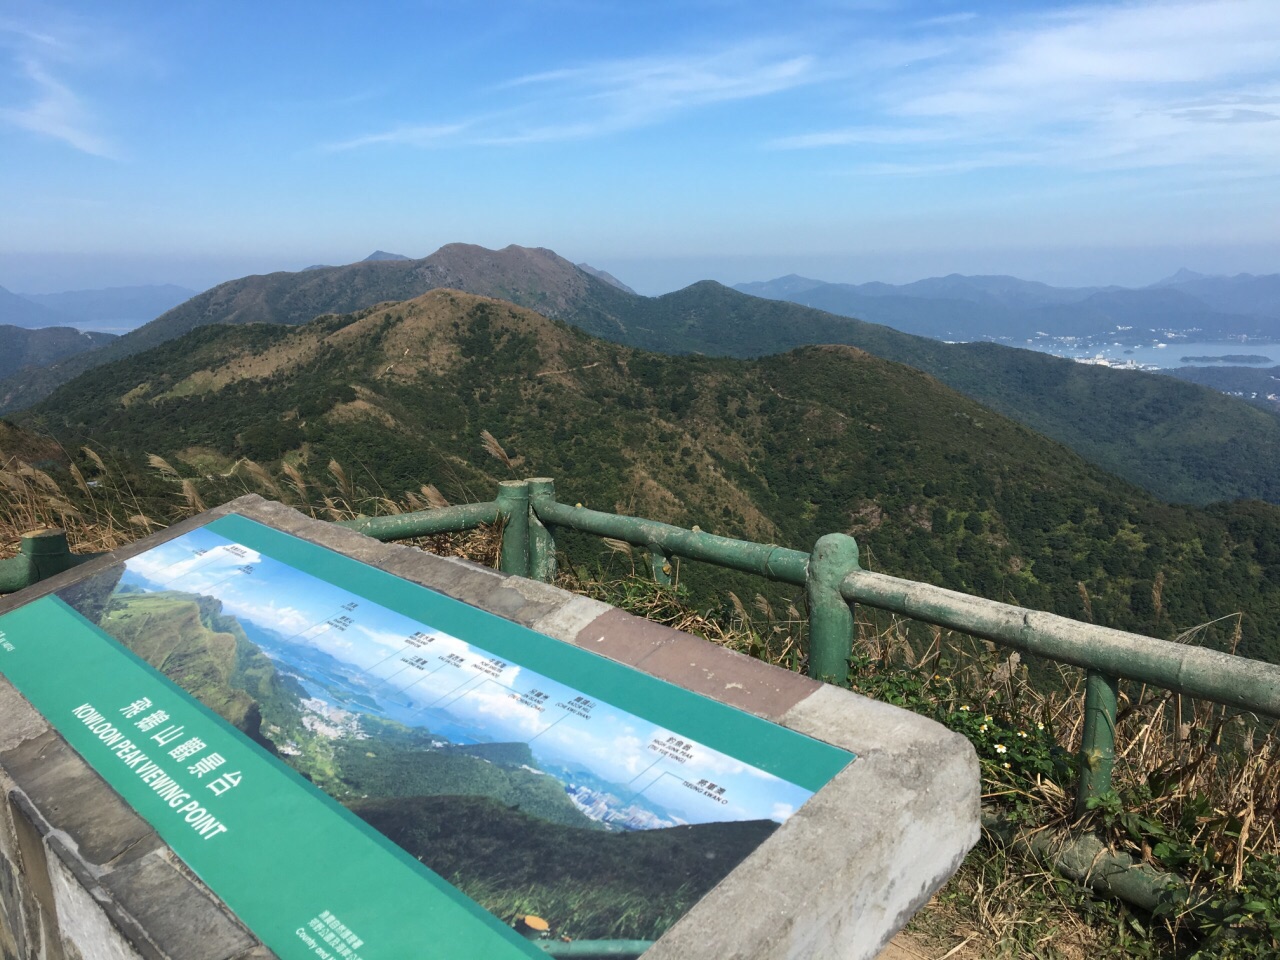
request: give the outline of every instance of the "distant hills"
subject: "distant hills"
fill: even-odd
[[[861,284],[828,283],[792,275],[769,281],[738,284],[735,289],[752,295],[789,301],[939,339],[964,341],[992,339],[1024,342],[1036,334],[1090,338],[1112,335],[1142,339],[1162,338],[1172,331],[1195,331],[1193,338],[1206,339],[1243,336],[1280,340],[1280,275],[1259,276],[1209,277],[1184,270],[1147,288],[1095,287],[1061,288],[1007,276],[947,276],[898,285],[874,282]]]
[[[846,344],[926,371],[959,391],[1067,445],[1092,462],[1171,501],[1202,503],[1246,496],[1280,502],[1280,419],[1210,390],[1172,379],[1084,366],[1042,354],[982,343],[952,345],[781,300],[760,299],[707,280],[661,297],[640,297],[591,275],[547,249],[510,246],[499,251],[453,243],[418,261],[372,261],[300,272],[245,277],[212,288],[100,349],[0,380],[0,410],[24,409],[86,370],[136,354],[207,324],[301,324],[321,314],[343,314],[383,302],[408,300],[436,287],[454,288],[519,304],[603,338],[657,352],[753,357],[779,353],[807,344]],[[940,278],[921,282],[920,291],[950,294],[976,316],[989,308],[960,294],[1021,308],[1030,302],[1054,310],[1070,292],[1010,278]],[[790,289],[812,281],[790,278]]]
[[[67,324],[68,318],[4,288],[0,286],[0,324],[30,329]]]
[[[72,291],[52,294],[21,294],[22,298],[50,311],[59,318],[59,323],[135,326],[153,319],[195,295],[197,291],[171,284],[165,284]]]
[[[94,350],[117,338],[108,333],[86,332],[64,326],[58,326],[30,329],[9,325],[0,325],[0,377],[7,377],[29,368],[42,368],[79,354]]]
[[[439,289],[413,300],[297,325],[207,325],[153,349],[82,374],[30,412],[73,451],[84,438],[136,457],[155,452],[203,476],[224,472],[240,456],[270,464],[287,455],[323,486],[330,457],[392,492],[436,482],[453,499],[474,499],[510,473],[481,449],[479,432],[490,430],[527,475],[554,476],[567,498],[721,533],[806,548],[822,533],[844,530],[857,536],[869,567],[1114,626],[1161,634],[1244,610],[1242,653],[1280,661],[1280,508],[1250,501],[1199,509],[1168,506],[1085,462],[1070,451],[908,367],[848,346],[816,346],[754,360],[652,354],[605,341],[506,302]],[[1085,368],[1044,356],[1045,368],[1027,373],[1084,404],[1093,394],[1076,383],[1053,384],[1055,373]],[[1214,394],[1170,379],[1130,375],[1192,402]],[[1156,404],[1112,415],[1115,422],[1155,415]],[[681,578],[695,586],[707,572],[688,564]],[[770,304],[725,290],[739,305]],[[994,345],[976,345],[995,354],[1016,354]],[[1275,419],[1235,403],[1266,423]]]

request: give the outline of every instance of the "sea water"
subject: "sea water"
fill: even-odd
[[[1091,358],[1100,355],[1114,362],[1132,361],[1137,364],[1165,368],[1188,366],[1251,366],[1264,367],[1280,365],[1280,343],[1252,341],[1244,342],[1193,342],[1174,340],[1162,345],[1116,342],[1075,347],[1052,341],[1038,340],[1024,343],[1010,342],[1009,346],[1017,346],[1071,359]],[[1266,357],[1268,362],[1251,364],[1184,362],[1183,357],[1206,357],[1227,355],[1245,355]]]

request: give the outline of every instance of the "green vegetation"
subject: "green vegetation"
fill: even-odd
[[[27,329],[0,323],[0,378],[8,377],[26,368],[41,368],[100,347],[118,338],[113,334],[92,332],[88,333],[64,326]],[[4,392],[0,389],[0,401]]]
[[[93,438],[134,458],[158,453],[172,460],[167,497],[214,502],[249,487],[304,502],[319,488],[344,505],[433,482],[453,501],[489,499],[497,480],[518,474],[553,476],[564,499],[805,550],[823,533],[842,530],[858,538],[866,567],[1138,632],[1173,638],[1177,624],[1205,623],[1243,612],[1241,653],[1280,661],[1280,509],[1254,501],[1187,509],[1163,504],[1091,466],[1078,456],[912,370],[848,347],[812,347],[755,361],[653,355],[603,342],[509,305],[440,290],[412,302],[299,326],[202,327],[182,339],[85,375],[63,388],[29,415],[72,445]],[[703,598],[756,589],[748,578],[690,569],[684,579]],[[288,484],[234,465],[239,457],[296,472]],[[479,437],[487,429],[507,461],[488,457]],[[576,558],[599,545],[568,536],[564,541]],[[1230,632],[1210,627],[1201,640],[1222,646]],[[1088,368],[1066,363],[1046,369],[1072,374]]]
[[[927,716],[968,737],[978,753],[983,781],[984,836],[946,887],[913,921],[910,929],[930,956],[1072,960],[1080,956],[1173,957],[1192,960],[1273,958],[1280,949],[1280,882],[1277,823],[1280,807],[1280,730],[1233,711],[1131,684],[1121,684],[1114,792],[1093,803],[1082,822],[1073,817],[1083,680],[1082,672],[1056,665],[1057,684],[1034,683],[1023,659],[987,643],[860,608],[848,683],[859,693]],[[805,648],[804,625],[792,610],[780,617],[758,596],[749,611],[736,597],[717,612],[691,608],[682,589],[629,577],[582,584],[593,596],[645,616],[653,612],[719,644],[792,668]],[[1097,834],[1115,850],[1190,882],[1193,895],[1182,907],[1152,914],[1117,900],[1101,899],[1009,841],[1009,837],[1072,832]]]
[[[1280,401],[1267,398],[1280,396],[1280,366],[1262,367],[1185,367],[1163,370],[1162,374],[1205,386],[1223,392],[1233,394],[1244,402],[1275,415],[1280,415]]]
[[[1280,947],[1276,814],[1280,806],[1277,732],[1228,711],[1130,685],[1121,688],[1115,795],[1104,798],[1077,829],[1096,832],[1116,848],[1196,882],[1197,913],[1155,914],[1101,899],[988,833],[952,880],[911,925],[933,956],[984,957],[1170,956],[1193,960],[1274,957]],[[989,645],[876,615],[862,606],[849,682],[861,693],[927,714],[972,738],[984,775],[985,814],[1013,828],[1062,830],[1070,824],[1073,762],[1081,721],[1078,671],[1060,670],[1057,685],[1033,684],[1023,662]],[[568,576],[560,583],[794,670],[803,668],[806,644],[800,611],[758,595],[744,605],[734,593],[722,593],[719,606],[691,606],[684,587],[661,587],[642,577],[583,581]],[[514,864],[543,863],[544,848],[521,836],[534,818],[481,798],[397,797],[371,803],[346,795],[356,811],[402,832],[406,841],[441,852],[440,871],[472,856]],[[505,919],[528,912],[556,918],[557,929],[578,936],[642,936],[645,925],[676,914],[687,891],[666,886],[627,891],[599,878],[589,889],[563,884],[507,884],[455,873],[451,877]],[[117,527],[115,518],[138,508],[123,477],[101,466],[95,500],[78,516],[51,476],[20,464],[6,470],[5,530],[68,518],[76,543],[120,543],[129,529],[142,533],[152,522]],[[1269,564],[1275,508],[1255,502],[1201,512],[1148,505],[1201,528],[1262,553],[1251,562]],[[1185,642],[1199,642],[1208,632],[1168,613],[1181,605],[1167,579],[1156,579],[1147,598],[1161,628]],[[496,824],[489,841],[469,849],[425,826],[462,808]],[[495,537],[484,533],[436,540],[446,551],[493,563]],[[417,734],[394,724],[364,721],[370,736],[408,750]],[[534,844],[532,861],[508,857],[511,836]],[[1228,620],[1227,648],[1241,642],[1247,617]],[[326,512],[345,502],[336,490],[352,487],[339,468]],[[695,868],[653,857],[666,879]],[[190,612],[169,593],[166,607],[178,621],[190,624]],[[516,764],[522,754],[501,744],[488,760]],[[247,467],[209,484],[243,482],[253,472]],[[617,550],[609,562],[624,571],[637,559]],[[221,613],[192,599],[207,627]],[[174,481],[158,488],[194,509]],[[1083,611],[1095,607],[1089,591],[1076,590]],[[105,586],[99,583],[85,598],[100,605]],[[578,832],[553,825],[551,838]],[[399,506],[420,506],[416,492]],[[86,521],[105,516],[101,531]],[[1062,526],[1063,544],[1076,523]]]
[[[487,798],[416,797],[351,801],[347,805],[363,819],[499,917],[508,920],[529,912],[549,920],[554,934],[580,939],[615,938],[655,939],[776,829],[774,821],[719,823],[620,833],[546,825],[521,811]]]
[[[519,810],[541,821],[588,830],[597,829],[596,825],[576,809],[557,780],[514,765],[485,759],[468,748],[433,749],[424,735],[418,744],[399,743],[384,737],[334,741],[335,762],[348,795],[385,797],[446,796],[488,797],[512,810]],[[526,744],[494,744],[493,755],[498,755],[501,748],[522,748],[530,764],[533,760]]]
[[[407,300],[433,289],[450,287],[514,302],[608,340],[655,352],[748,358],[780,353],[803,345],[844,344],[920,369],[981,403],[1071,448],[1090,462],[1167,501],[1199,504],[1246,497],[1280,503],[1280,421],[1227,396],[1161,378],[1078,364],[1034,352],[987,344],[948,344],[788,302],[758,299],[707,280],[655,299],[633,295],[585,273],[548,250],[509,247],[498,252],[454,243],[421,261],[375,261],[309,271],[246,277],[214,287],[105,347],[48,367],[24,371],[0,383],[0,411],[28,408],[77,375],[149,349],[208,324],[303,324],[321,315],[366,310],[381,302]],[[289,426],[271,422],[258,429],[244,424],[250,456],[267,460],[271,446],[298,442]],[[178,392],[206,392],[192,382],[172,385]],[[317,391],[336,382],[316,382]]]
[[[100,624],[104,630],[243,732],[260,741],[261,714],[255,697],[235,683],[242,664],[241,642],[246,642],[234,619],[220,617],[216,601],[181,593],[123,593],[118,593],[106,603],[79,608],[87,616],[98,609],[103,609]],[[75,607],[100,590],[101,584],[82,584],[62,598]],[[110,579],[119,579],[118,568]]]

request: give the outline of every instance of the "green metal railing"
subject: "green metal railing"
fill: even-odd
[[[499,521],[504,529],[499,564],[505,572],[550,583],[556,576],[556,531],[572,530],[623,541],[644,551],[656,580],[669,584],[673,557],[696,560],[805,588],[809,610],[810,676],[829,682],[846,683],[854,635],[853,605],[858,603],[988,640],[1021,652],[1081,667],[1086,671],[1085,718],[1080,756],[1076,814],[1082,814],[1089,800],[1109,791],[1114,760],[1118,680],[1126,679],[1267,716],[1280,718],[1280,666],[1102,627],[861,569],[856,541],[842,533],[822,536],[810,552],[728,538],[640,518],[608,513],[557,502],[552,479],[502,481],[495,501],[439,508],[415,513],[340,521],[342,525],[384,541],[463,531]],[[24,536],[19,557],[0,562],[0,593],[16,590],[86,559],[71,555],[59,530]]]
[[[727,538],[644,519],[603,512],[557,502],[552,479],[501,482],[497,499],[490,503],[343,522],[383,540],[470,528],[472,515],[505,523],[500,567],[506,572],[550,582],[555,577],[555,530],[564,528],[619,540],[645,551],[655,579],[670,583],[671,560],[676,557],[701,561],[805,588],[809,608],[810,676],[832,682],[845,683],[855,627],[851,605],[858,603],[988,640],[1017,651],[1084,668],[1086,674],[1083,731],[1075,812],[1082,815],[1090,799],[1109,791],[1114,760],[1118,680],[1126,679],[1263,715],[1280,718],[1280,666],[1098,626],[861,569],[856,541],[843,534],[821,536],[811,552]]]

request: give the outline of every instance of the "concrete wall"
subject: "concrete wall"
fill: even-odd
[[[858,754],[857,758],[645,953],[645,960],[839,960],[872,957],[950,876],[979,836],[979,779],[976,757],[967,740],[924,718],[768,665],[589,599],[452,558],[438,558],[409,547],[377,542],[255,497],[247,496],[93,563],[100,566],[130,556],[225,513],[236,512],[333,549],[518,623]],[[273,956],[188,872],[161,841],[8,684],[0,680],[0,787],[7,797],[0,825],[0,958],[27,960],[150,958],[232,960]],[[83,566],[0,602],[0,612],[93,570]]]

